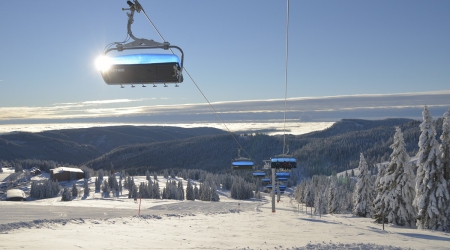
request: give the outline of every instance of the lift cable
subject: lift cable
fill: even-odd
[[[183,68],[186,73],[194,84],[203,97],[207,102],[215,114],[230,134],[239,147],[241,149],[246,153],[251,160],[253,160],[249,153],[245,150],[239,142],[225,123],[220,116],[216,110],[203,92],[188,71],[183,64]],[[155,25],[151,20],[145,11],[143,7],[142,6],[142,11],[147,19],[151,24],[160,37],[165,43],[166,41]],[[175,54],[172,50],[171,48],[170,51],[174,54]]]
[[[289,45],[288,41],[289,33],[289,0],[287,0],[287,6],[286,25],[286,53],[285,58],[286,56],[285,63],[285,99],[284,104],[285,108],[284,113],[284,127],[283,132],[284,130],[283,147],[283,155],[285,154],[286,142],[286,115],[287,97],[288,77],[288,53]]]

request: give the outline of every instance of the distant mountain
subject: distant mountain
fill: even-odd
[[[159,142],[190,138],[204,135],[225,134],[226,132],[218,129],[206,127],[192,128],[185,128],[169,126],[109,126],[107,127],[97,127],[78,129],[70,129],[49,131],[38,133],[43,136],[75,142],[79,144],[86,144],[94,146],[99,152],[104,153],[108,152],[115,148],[120,146],[137,144]]]
[[[307,174],[330,174],[357,167],[360,152],[364,153],[369,163],[375,163],[388,160],[391,151],[390,147],[395,131],[394,126],[400,126],[403,130],[408,152],[413,155],[418,151],[417,141],[420,133],[419,128],[420,121],[405,119],[390,119],[374,121],[353,119],[344,119],[326,130],[297,136],[287,135],[287,141],[292,154],[297,158],[299,166],[303,167]],[[212,135],[181,140],[119,147],[108,153],[86,164],[94,169],[109,168],[112,162],[116,169],[145,169],[158,170],[166,168],[196,168],[215,172],[220,171],[229,171],[232,158],[237,156],[237,145],[234,139],[229,135]],[[262,161],[283,152],[283,138],[279,136],[270,136],[262,134],[245,136],[236,136],[236,138],[257,165],[262,166]],[[247,156],[244,151],[241,156]]]
[[[79,165],[84,164],[94,169],[108,169],[113,165],[116,170],[125,169],[143,173],[146,169],[154,171],[168,168],[189,169],[201,169],[213,172],[229,172],[232,159],[237,157],[237,140],[243,148],[242,156],[249,157],[261,168],[263,161],[283,152],[283,136],[270,136],[258,133],[243,136],[235,134],[234,138],[228,133],[217,129],[207,128],[151,127],[118,126],[120,127],[109,127],[50,131],[39,133],[12,133],[0,136],[0,160],[29,159],[53,160],[59,162]],[[341,172],[358,166],[360,152],[364,153],[369,165],[388,160],[391,153],[390,147],[395,131],[394,126],[400,126],[403,132],[408,153],[412,156],[417,153],[420,121],[405,119],[389,119],[376,121],[352,119],[344,119],[325,130],[297,136],[287,134],[286,141],[292,155],[297,158],[299,167],[307,174],[329,174]],[[441,133],[443,120],[439,118],[436,122],[437,138]]]
[[[163,126],[112,126],[110,127],[98,127],[79,129],[72,129],[48,131],[37,133],[20,132],[0,135],[0,159],[4,160],[25,159],[31,159],[52,160],[64,163],[77,164],[81,164],[101,156],[103,154],[110,151],[119,146],[175,140],[190,138],[202,135],[213,134],[226,134],[222,130],[211,128],[186,128]]]
[[[27,159],[53,160],[59,162],[76,164],[80,164],[93,158],[100,156],[102,154],[94,147],[86,144],[82,145],[75,142],[54,138],[43,136],[39,134],[20,132],[18,133],[11,133],[0,136],[0,159],[4,160]]]

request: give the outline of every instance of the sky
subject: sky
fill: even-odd
[[[287,98],[303,98],[333,96],[378,95],[450,90],[450,1],[352,1],[303,1],[291,0],[290,5]],[[86,103],[96,106],[92,111],[114,116],[126,116],[129,109],[140,107],[155,107],[167,105],[204,104],[205,100],[195,85],[185,74],[184,81],[180,86],[136,88],[106,85],[93,63],[108,43],[122,41],[126,36],[127,16],[120,8],[127,7],[125,0],[72,1],[0,1],[0,26],[3,35],[0,44],[0,107],[16,114],[0,117],[0,122],[25,119],[29,111],[44,116],[49,108],[65,106],[65,117],[77,118],[77,104]],[[196,1],[174,0],[160,1],[140,0],[144,9],[166,40],[182,48],[185,54],[184,66],[210,102],[238,102],[246,100],[262,100],[283,99],[285,91],[286,31],[286,1],[235,0],[219,1]],[[132,30],[137,37],[162,41],[142,13],[136,14]]]

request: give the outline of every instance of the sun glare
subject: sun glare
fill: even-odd
[[[112,58],[107,57],[102,55],[103,56],[100,56],[96,59],[95,64],[97,69],[103,72],[108,71],[112,64],[111,59]]]

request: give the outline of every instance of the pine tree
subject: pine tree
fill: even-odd
[[[146,180],[149,181],[150,180],[151,182],[150,174],[148,170],[147,169],[145,174],[146,176]]]
[[[111,162],[110,169],[110,174],[108,175],[114,175],[115,174],[115,170],[113,165]]]
[[[70,188],[65,187],[67,188],[64,188],[62,195],[61,201],[71,201],[72,199],[72,195],[69,189]]]
[[[79,196],[78,195],[78,190],[76,186],[76,183],[74,182],[72,187],[72,191],[70,192],[72,192],[72,196],[75,197]]]
[[[101,184],[103,181],[104,173],[103,169],[100,169],[98,172],[98,178]]]
[[[194,190],[193,188],[190,180],[187,180],[186,195],[186,200],[195,200],[194,194]]]
[[[155,199],[161,199],[161,195],[158,182],[156,182],[152,187],[152,197]]]
[[[417,220],[418,229],[447,230],[447,209],[449,201],[449,195],[446,182],[444,176],[444,170],[440,160],[439,153],[438,143],[435,137],[436,133],[431,115],[426,105],[423,111],[423,121],[420,125],[421,134],[419,138],[419,148],[417,165],[418,165],[415,189],[416,195],[413,204],[418,209]]]
[[[200,199],[199,196],[199,190],[195,182],[194,185],[194,198],[195,200],[199,200]]]
[[[90,172],[86,170],[84,170],[84,179],[90,179]]]
[[[353,214],[362,217],[366,217],[370,215],[372,202],[372,186],[370,176],[370,172],[369,172],[367,163],[364,157],[363,153],[360,154],[359,172],[358,179],[355,188],[353,196]]]
[[[101,187],[103,194],[104,197],[109,197],[110,193],[111,189],[110,191],[110,186],[107,180],[105,179],[103,182]]]
[[[444,178],[447,184],[447,186],[449,194],[450,194],[450,107],[449,110],[445,113],[444,114],[443,118],[442,133],[440,137],[441,141],[440,150],[441,153],[440,158],[442,166],[444,173]],[[450,218],[450,205],[449,203],[447,210],[447,218]],[[447,230],[449,230],[450,228],[450,219],[447,219]]]
[[[381,178],[384,177],[386,166],[383,164],[379,164],[378,167],[378,173],[374,185],[376,193],[374,203],[373,201],[374,210],[372,218],[374,218],[377,223],[383,223],[383,217],[386,223],[387,221],[383,214],[384,212],[384,200],[382,200],[384,192],[384,186],[381,182]]]
[[[333,214],[337,213],[338,203],[337,196],[336,198],[337,188],[336,181],[337,181],[335,177],[331,177],[331,180],[330,185],[328,189],[327,195],[328,201],[328,212],[331,214]]]
[[[402,132],[400,128],[396,126],[396,132],[394,136],[394,140],[391,146],[393,150],[390,161],[386,168],[382,170],[383,174],[379,179],[379,184],[378,193],[376,201],[377,207],[377,212],[381,215],[385,215],[388,223],[399,225],[414,226],[415,224],[415,210],[412,205],[415,194],[413,180],[415,177],[410,162],[410,158],[406,151]]]
[[[100,180],[96,177],[95,180],[95,192],[100,192],[100,188],[101,184]]]
[[[450,135],[450,107],[449,110],[444,114],[443,121],[442,133],[440,137],[441,141],[440,149],[441,155],[440,160],[441,158],[441,165],[442,163],[444,173],[444,177],[447,183],[448,188],[450,188]]]
[[[217,202],[221,199],[220,198],[217,192],[217,186],[216,188],[215,184],[212,184],[210,188],[210,201],[214,201]]]
[[[184,190],[183,185],[181,179],[178,183],[179,199],[180,200],[184,200],[185,198]]]
[[[89,196],[90,189],[88,185],[88,180],[86,179],[85,178],[83,186],[84,190],[84,194],[86,197]]]

